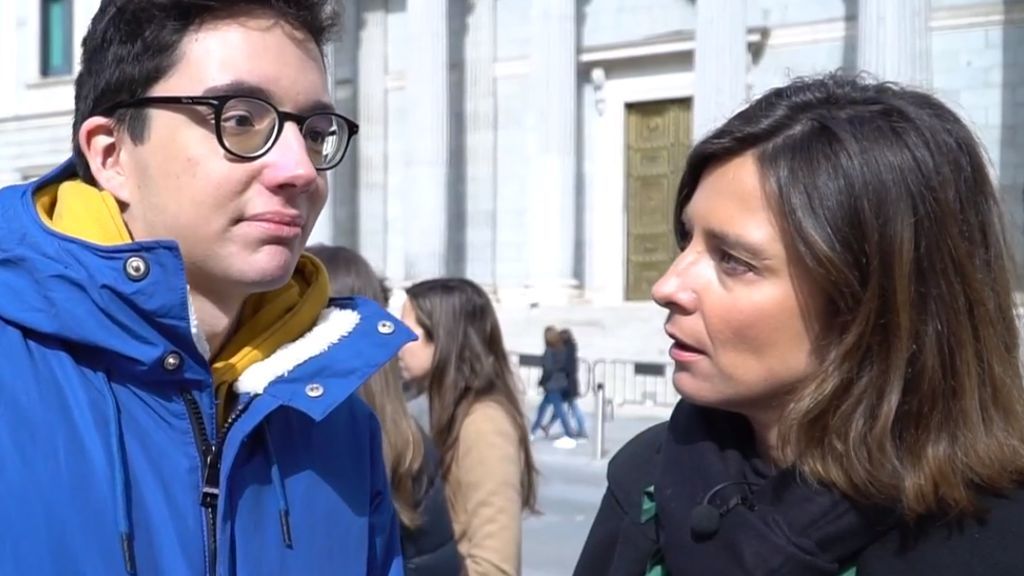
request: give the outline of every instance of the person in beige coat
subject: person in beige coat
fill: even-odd
[[[409,288],[401,319],[420,337],[400,350],[399,363],[405,379],[425,385],[430,403],[431,434],[441,452],[442,472],[448,491],[448,500],[458,549],[464,558],[467,576],[518,576],[521,572],[522,514],[526,511],[536,511],[536,470],[530,449],[525,422],[497,318],[490,300],[480,287],[468,280],[447,278],[420,282]]]

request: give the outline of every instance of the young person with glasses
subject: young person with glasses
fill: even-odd
[[[74,156],[42,179],[0,191],[0,349],[5,360],[0,385],[0,574],[294,574],[389,575],[402,573],[398,526],[389,491],[378,423],[354,391],[413,335],[378,305],[365,299],[330,300],[328,276],[320,262],[301,252],[327,197],[327,173],[340,165],[358,126],[332,109],[323,52],[335,23],[330,1],[319,0],[103,0],[83,41],[81,70],[75,82]]]

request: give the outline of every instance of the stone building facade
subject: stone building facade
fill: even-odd
[[[544,324],[574,327],[584,356],[664,361],[666,342],[660,332],[661,312],[646,299],[650,284],[673,255],[668,210],[687,150],[694,141],[750,98],[793,77],[837,69],[857,69],[931,89],[969,120],[986,147],[1001,187],[1016,249],[1024,251],[1024,0],[338,0],[345,15],[341,39],[331,49],[334,97],[340,110],[362,125],[353,153],[331,176],[332,199],[312,239],[357,247],[396,286],[436,275],[465,275],[494,293],[512,349],[538,350]],[[12,0],[0,9],[0,184],[38,176],[70,153],[73,76],[79,41],[99,0]]]

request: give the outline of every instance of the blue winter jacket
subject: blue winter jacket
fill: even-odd
[[[398,528],[382,460],[379,427],[372,413],[352,392],[414,336],[378,305],[362,298],[331,302],[351,324],[340,340],[272,378],[260,394],[242,394],[234,425],[220,443],[214,438],[214,400],[209,365],[192,338],[182,257],[173,241],[149,241],[109,247],[97,246],[53,231],[42,222],[33,203],[33,190],[75,176],[69,162],[39,181],[0,190],[0,444],[0,575],[290,575],[391,576],[403,573]],[[130,257],[141,257],[148,265],[147,275],[130,274]],[[205,463],[213,445],[219,452],[219,471]]]

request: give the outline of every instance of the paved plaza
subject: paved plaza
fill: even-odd
[[[539,497],[540,515],[526,517],[524,524],[523,553],[523,576],[567,576],[571,574],[603,495],[606,483],[605,474],[608,458],[627,441],[641,431],[668,418],[671,409],[658,407],[622,407],[606,426],[606,456],[600,460],[595,459],[593,411],[587,411],[587,422],[590,427],[591,441],[568,450],[556,448],[551,440],[536,440],[533,444],[534,455],[541,472]],[[535,412],[535,407],[532,403],[526,410],[531,423]],[[552,439],[561,433],[557,424],[553,429]],[[584,407],[593,401],[584,398]]]

